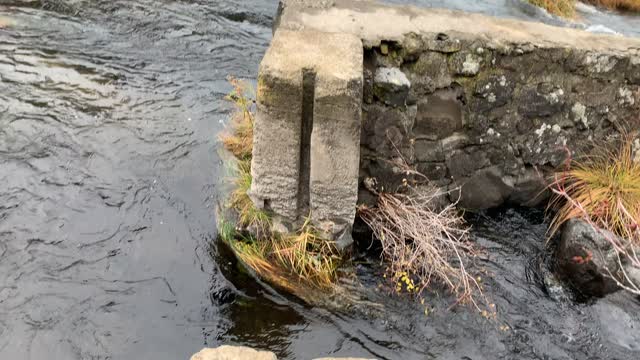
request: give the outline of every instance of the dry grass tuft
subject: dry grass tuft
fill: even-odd
[[[588,3],[593,5],[610,9],[615,10],[634,12],[640,12],[640,0],[582,0],[583,2]]]
[[[591,221],[601,228],[607,229],[620,236],[625,235],[628,227],[632,224],[640,222],[640,164],[634,161],[634,151],[633,147],[634,137],[629,135],[622,141],[617,149],[602,148],[599,152],[581,161],[570,161],[566,170],[556,174],[551,186],[552,191],[561,192],[549,206],[559,209],[550,226],[550,236],[558,231],[562,224],[570,219],[583,217],[583,210],[588,214]],[[566,199],[567,196],[580,206],[576,206]]]
[[[573,18],[575,15],[575,0],[527,0],[532,4],[543,8],[552,14],[567,18]]]
[[[557,232],[563,223],[573,218],[579,218],[587,222],[607,240],[615,251],[618,269],[606,269],[604,275],[614,280],[619,287],[640,296],[640,283],[628,273],[629,269],[640,270],[640,197],[640,164],[634,160],[633,136],[628,135],[620,143],[618,148],[613,150],[602,149],[600,153],[581,162],[573,162],[573,167],[557,175],[550,188],[556,196],[550,206],[559,209],[551,224],[550,234]],[[605,232],[600,229],[608,229],[611,233]]]
[[[477,281],[467,270],[469,259],[474,256],[474,251],[468,240],[468,229],[463,218],[458,213],[454,203],[440,210],[432,206],[442,194],[435,188],[427,191],[414,191],[409,194],[399,194],[379,193],[376,206],[372,208],[361,206],[358,210],[360,216],[381,242],[383,247],[383,258],[388,261],[392,273],[402,277],[413,289],[415,280],[415,293],[419,294],[434,282],[445,286],[458,297],[458,302],[470,302],[479,309],[479,305],[476,301],[476,295],[482,295],[482,290]]]
[[[243,81],[230,77],[229,81],[233,87],[232,92],[225,98],[235,104],[236,108],[236,112],[232,117],[231,128],[231,132],[222,133],[221,137],[224,147],[240,160],[245,160],[251,158],[253,142],[253,132],[254,116],[252,111],[254,102],[252,99],[253,93],[250,86]]]
[[[251,163],[250,159],[246,159],[237,161],[237,172],[234,181],[235,188],[230,196],[229,202],[229,206],[237,211],[239,218],[239,225],[257,234],[258,238],[266,238],[270,235],[271,227],[271,220],[269,215],[263,210],[256,208],[249,196],[252,181],[251,170]]]
[[[257,240],[252,238],[236,239],[228,241],[237,256],[248,266],[255,271],[258,276],[286,289],[291,290],[295,293],[299,293],[301,288],[310,287],[324,289],[331,288],[337,279],[337,270],[340,264],[340,258],[336,249],[331,242],[319,237],[317,232],[307,221],[301,229],[295,234],[283,235],[274,234],[270,239]]]
[[[229,131],[220,137],[224,147],[237,158],[237,168],[234,177],[234,189],[230,196],[229,206],[238,213],[238,224],[242,231],[221,220],[219,226],[220,236],[230,247],[243,264],[254,271],[257,276],[304,299],[310,288],[331,288],[337,277],[337,270],[340,263],[340,257],[333,243],[321,238],[308,221],[294,234],[276,234],[271,231],[272,222],[268,213],[255,207],[249,196],[252,181],[251,166],[254,117],[254,103],[251,99],[253,92],[248,84],[236,79],[228,78],[234,89],[226,98],[234,103],[236,108]]]

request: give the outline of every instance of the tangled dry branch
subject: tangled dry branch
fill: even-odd
[[[359,212],[362,219],[372,230],[383,246],[383,256],[389,263],[390,269],[393,274],[409,273],[416,281],[417,293],[421,292],[434,282],[445,286],[458,297],[458,302],[471,302],[478,310],[477,295],[482,295],[481,287],[467,269],[469,260],[475,253],[468,239],[469,229],[453,203],[439,210],[434,205],[443,193],[436,189],[423,187],[421,191],[415,190],[408,194],[379,193],[376,206],[372,208],[361,206]]]

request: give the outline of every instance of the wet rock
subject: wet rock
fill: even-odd
[[[398,68],[381,67],[377,69],[374,78],[374,93],[376,97],[387,105],[398,106],[405,106],[411,84],[406,75]]]
[[[459,205],[466,209],[475,210],[496,207],[505,202],[511,192],[511,188],[503,182],[502,178],[503,174],[497,167],[491,167],[477,172],[469,179],[463,182],[460,192],[460,201]]]
[[[277,360],[275,353],[264,351],[258,351],[247,347],[237,346],[230,346],[225,345],[215,348],[205,348],[191,357],[191,360]]]
[[[561,302],[566,302],[571,300],[570,296],[560,280],[550,271],[544,266],[542,270],[543,283],[546,291],[550,298],[556,301]]]
[[[558,275],[578,291],[585,295],[602,297],[619,289],[613,279],[604,275],[609,271],[613,274],[618,274],[619,268],[616,254],[606,237],[617,237],[608,231],[595,229],[585,221],[578,219],[572,219],[565,224],[562,230],[561,239],[556,252]]]
[[[631,264],[625,264],[624,267],[624,272],[625,272],[628,279],[631,283],[632,287],[636,287],[640,288],[640,268],[636,267]]]
[[[637,302],[625,292],[618,292],[598,301],[593,305],[593,309],[595,317],[595,325],[601,332],[606,339],[614,345],[636,352],[640,350],[640,318],[640,314],[637,310]],[[611,359],[616,358],[612,355]]]

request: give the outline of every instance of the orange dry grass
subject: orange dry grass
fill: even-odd
[[[308,287],[324,289],[331,288],[337,278],[337,270],[340,263],[340,258],[337,251],[332,243],[320,237],[307,221],[297,234],[278,235],[273,233],[270,239],[252,239],[238,240],[232,239],[228,241],[236,254],[247,266],[255,271],[258,276],[288,290]]]
[[[252,111],[253,101],[251,98],[252,92],[251,87],[243,81],[230,77],[229,81],[233,87],[232,92],[226,96],[226,99],[233,102],[236,107],[236,111],[232,117],[231,128],[232,132],[223,133],[221,137],[224,147],[240,160],[251,159],[253,140],[253,134],[254,116]]]
[[[629,227],[640,222],[640,164],[634,161],[633,142],[633,136],[627,136],[620,144],[618,148],[613,150],[602,150],[600,154],[590,157],[583,161],[574,161],[570,168],[563,172],[557,174],[550,188],[558,195],[552,205],[558,206],[558,212],[552,222],[550,230],[551,234],[555,233],[563,223],[573,218],[582,218],[584,211],[597,226],[611,231],[620,236],[628,235]],[[565,201],[568,197],[573,201]]]
[[[529,0],[530,3],[543,8],[552,14],[568,18],[575,17],[575,0]]]
[[[616,10],[638,12],[640,12],[640,0],[581,0],[590,4]]]

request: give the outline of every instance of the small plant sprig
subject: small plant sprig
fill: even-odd
[[[224,132],[221,136],[221,140],[225,148],[231,152],[234,156],[240,160],[244,160],[251,159],[253,144],[254,112],[255,108],[255,102],[253,99],[254,93],[251,86],[243,81],[229,76],[228,80],[232,86],[232,90],[224,99],[233,102],[237,110],[232,116],[230,127],[231,131]]]

